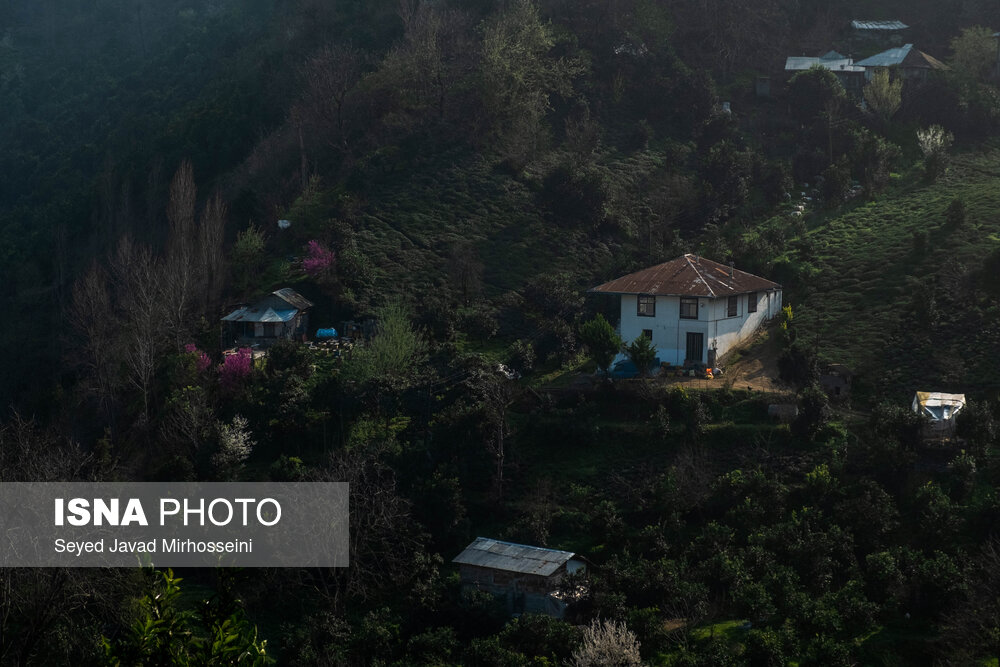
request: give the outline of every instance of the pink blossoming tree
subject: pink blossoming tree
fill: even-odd
[[[333,271],[335,263],[335,253],[331,250],[316,240],[310,240],[306,246],[306,255],[303,261],[303,268],[310,277],[317,280],[328,278]]]
[[[194,343],[189,343],[185,345],[185,352],[197,355],[196,364],[196,368],[198,372],[202,373],[208,370],[212,365],[212,359],[203,351],[199,350]]]
[[[238,390],[250,375],[252,370],[252,350],[249,348],[240,348],[235,355],[226,356],[223,363],[219,368],[220,383],[225,391],[234,391]]]

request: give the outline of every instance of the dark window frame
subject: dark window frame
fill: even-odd
[[[757,292],[752,292],[747,294],[747,313],[753,313],[757,312],[758,301],[758,297]]]
[[[680,319],[690,319],[697,320],[699,316],[699,300],[695,297],[680,297]],[[693,306],[694,314],[685,314],[685,306]]]
[[[738,312],[738,296],[729,296],[727,303],[727,317],[738,317],[739,313]]]
[[[653,336],[653,330],[651,329],[643,329],[641,334],[650,340],[652,340]]]
[[[637,295],[637,316],[642,317],[655,317],[656,296],[652,295]]]

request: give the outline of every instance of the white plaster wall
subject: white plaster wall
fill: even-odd
[[[725,297],[715,300],[716,320],[713,324],[712,340],[709,344],[716,349],[717,359],[735,347],[741,342],[750,338],[764,322],[768,319],[773,299],[768,292],[758,292],[757,312],[748,313],[748,294],[737,295],[738,313],[736,317],[728,317],[728,299]]]
[[[683,364],[686,351],[686,332],[702,332],[706,341],[709,337],[710,312],[709,308],[710,300],[706,298],[699,299],[699,319],[680,319],[680,297],[672,296],[656,296],[656,317],[637,316],[637,295],[621,295],[621,317],[619,327],[619,333],[626,345],[638,337],[644,329],[651,329],[653,333],[652,340],[661,362],[668,362],[674,365]],[[624,359],[625,355],[621,354],[618,359]]]
[[[652,341],[657,350],[660,361],[678,365],[684,364],[686,353],[686,336],[688,332],[702,333],[704,340],[702,362],[708,362],[708,349],[716,349],[717,358],[753,335],[764,322],[777,315],[781,309],[782,297],[781,290],[758,292],[757,313],[747,313],[747,294],[738,295],[738,316],[728,317],[728,297],[715,299],[699,298],[698,319],[680,319],[680,298],[675,296],[656,296],[656,317],[638,316],[637,311],[637,295],[621,295],[621,314],[618,331],[626,345],[639,336],[645,328],[653,331]],[[619,354],[618,359],[626,358],[624,354]]]

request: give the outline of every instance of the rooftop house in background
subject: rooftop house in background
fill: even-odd
[[[910,27],[898,20],[852,20],[851,25],[854,38],[859,40],[878,41],[899,44],[902,40],[902,31]]]
[[[839,53],[832,50],[819,57],[791,56],[786,59],[785,72],[791,75],[801,71],[807,70],[814,66],[818,66],[829,70],[834,73],[846,91],[856,97],[860,99],[865,81],[865,68],[856,65],[851,57],[846,57]]]
[[[719,357],[751,337],[767,321],[779,313],[782,306],[782,287],[775,282],[693,254],[687,255],[616,279],[593,288],[588,292],[620,295],[619,334],[626,343],[644,335],[651,339],[661,361],[680,366],[701,365],[714,366]]]
[[[568,605],[577,596],[571,591],[560,591],[560,585],[565,575],[586,572],[586,563],[582,558],[571,552],[518,544],[479,537],[452,561],[459,565],[461,586],[486,591],[505,598],[510,613],[543,613],[562,619]]]
[[[233,344],[247,344],[258,343],[265,346],[273,343],[282,338],[289,339],[304,340],[308,326],[308,310],[314,305],[291,288],[282,288],[251,304],[241,306],[222,318],[223,332],[223,348]]]
[[[913,44],[906,44],[900,47],[895,47],[872,56],[856,63],[856,65],[865,68],[865,79],[869,81],[875,70],[882,68],[896,68],[904,80],[922,80],[927,78],[929,72],[936,70],[946,70],[950,69],[947,65],[933,57],[913,47]]]
[[[955,416],[966,406],[966,400],[964,394],[952,394],[937,392],[922,392],[918,391],[915,394],[910,408],[916,413],[924,416],[929,420],[925,432],[925,436],[931,438],[943,438],[953,436],[955,428]]]

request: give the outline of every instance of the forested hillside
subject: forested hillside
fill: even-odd
[[[996,405],[1000,247],[1000,95],[996,67],[1000,6],[975,0],[937,2],[446,0],[5,1],[0,8],[0,301],[9,323],[0,330],[0,480],[351,481],[351,564],[341,569],[152,571],[6,569],[0,580],[0,664],[235,662],[240,653],[301,665],[598,665],[602,642],[637,665],[972,664],[997,657],[996,518],[1000,464]],[[786,392],[774,396],[720,380],[707,391],[658,379],[602,383],[595,378],[601,340],[621,347],[595,314],[618,318],[618,303],[584,293],[595,284],[691,252],[779,281],[790,306],[757,347],[773,352]],[[529,613],[514,619],[492,595],[461,589],[452,559],[477,535],[575,551],[592,565],[585,591],[562,620]],[[220,319],[239,305],[288,286],[313,303],[309,331],[356,321],[367,334],[336,353],[281,341],[262,360],[230,348]],[[785,73],[785,57],[839,51],[860,61],[891,44],[859,38],[849,26],[855,18],[905,21],[903,40],[948,65],[907,81],[897,68],[849,94],[830,69]],[[914,389],[966,392],[970,402],[949,445],[928,445],[908,404]],[[833,405],[814,382],[830,362],[851,368],[852,399]],[[773,402],[798,406],[789,424],[768,417]]]

